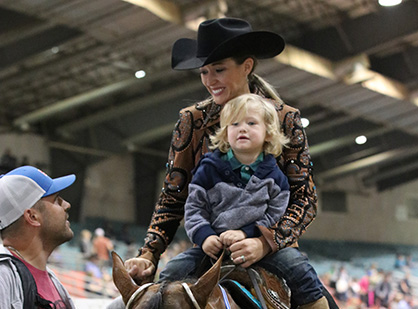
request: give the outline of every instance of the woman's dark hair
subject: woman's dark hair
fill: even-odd
[[[251,94],[252,93],[258,94],[266,98],[272,99],[277,101],[281,103],[283,102],[274,87],[265,80],[258,75],[254,73],[255,69],[258,64],[257,58],[253,56],[244,55],[242,56],[235,56],[231,58],[238,64],[243,64],[246,59],[251,58],[253,59],[254,63],[253,67],[251,71],[248,76],[248,81]]]
[[[255,93],[260,95],[266,98],[272,99],[282,103],[282,101],[279,95],[272,85],[258,75],[254,73],[255,70],[258,64],[258,61],[256,57],[247,55],[240,56],[235,56],[231,58],[238,64],[243,64],[246,59],[251,58],[253,59],[254,63],[253,67],[251,71],[248,76],[248,80],[250,91],[251,93]]]

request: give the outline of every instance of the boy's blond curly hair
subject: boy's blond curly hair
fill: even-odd
[[[272,102],[255,94],[244,94],[233,99],[226,103],[221,112],[220,119],[220,127],[213,136],[210,136],[212,144],[211,149],[219,148],[221,152],[225,153],[231,148],[228,142],[227,131],[228,126],[232,123],[241,121],[248,113],[250,107],[255,108],[262,116],[264,120],[266,128],[266,136],[270,139],[264,143],[264,153],[273,155],[276,157],[282,153],[282,147],[286,145],[289,141],[289,140],[281,131],[278,117],[276,109]]]

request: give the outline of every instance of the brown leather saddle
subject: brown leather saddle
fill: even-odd
[[[280,278],[260,267],[252,267],[245,269],[239,266],[231,265],[224,265],[221,269],[221,276],[220,285],[227,289],[236,303],[242,308],[257,309],[288,309],[291,307],[290,300],[290,290],[287,286],[284,280]]]

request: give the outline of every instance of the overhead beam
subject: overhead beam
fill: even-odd
[[[73,97],[66,99],[36,110],[32,112],[22,116],[13,121],[14,126],[24,128],[33,123],[35,123],[54,116],[58,114],[61,114],[73,108],[75,108],[88,103],[93,100],[106,96],[113,94],[121,90],[134,85],[138,83],[138,79],[134,78],[130,78],[125,80],[118,82],[77,95]]]
[[[29,36],[0,47],[0,68],[4,68],[35,54],[48,50],[69,40],[81,35],[81,31],[61,25],[49,25],[49,27],[43,28],[38,32],[34,32]]]
[[[104,157],[106,158],[116,154],[114,153],[102,150],[85,147],[78,146],[59,142],[48,141],[47,144],[49,147],[77,153],[91,155],[91,156]]]
[[[393,169],[388,169],[386,166],[384,171],[379,171],[379,173],[376,173],[368,176],[363,179],[363,183],[367,186],[371,186],[376,184],[378,182],[398,176],[407,173],[416,169],[418,169],[418,161],[414,162],[411,162],[405,165],[400,166]]]
[[[375,52],[391,43],[396,45],[402,38],[417,32],[418,26],[418,19],[416,15],[418,11],[418,1],[405,1],[396,7],[386,8],[381,8],[377,11],[354,19],[347,19],[338,26],[341,28],[330,27],[316,31],[312,31],[289,43],[334,61],[342,60],[353,55],[373,50]],[[348,49],[344,40],[348,40],[350,47]],[[339,31],[344,33],[343,38]]]
[[[418,146],[413,148],[401,148],[380,153],[357,161],[342,165],[341,166],[317,173],[317,177],[328,180],[333,179],[347,175],[358,171],[365,168],[369,168],[376,165],[382,164],[387,161],[395,158],[398,160],[403,157],[410,156],[418,153]]]
[[[125,1],[146,9],[158,16],[162,19],[168,21],[173,22],[177,24],[182,24],[183,19],[181,10],[180,6],[176,4],[171,1],[159,0],[123,0]]]
[[[198,90],[203,87],[199,79],[194,81],[186,83],[181,87],[172,87],[142,98],[136,98],[123,105],[119,105],[116,109],[112,108],[97,113],[66,125],[62,126],[57,129],[57,133],[64,135],[71,132],[79,131],[86,128],[98,125],[99,124],[124,115],[139,111],[150,106],[155,106],[166,103],[174,97],[178,96],[179,97]]]
[[[224,17],[228,9],[227,4],[225,0],[200,0],[193,3],[189,3],[186,7],[182,7],[170,1],[160,0],[122,0],[146,9],[162,19],[168,21],[178,24],[182,24],[192,30],[197,31],[199,24],[203,21],[208,19]]]
[[[350,145],[354,144],[354,139],[360,134],[351,134],[340,138],[336,138],[326,142],[311,146],[310,147],[310,154],[313,156],[318,156],[327,152],[336,150],[336,149]],[[381,128],[367,132],[363,132],[362,134],[369,138],[375,137],[384,134],[393,130],[392,128]]]
[[[341,81],[347,85],[360,84],[365,88],[381,94],[403,100],[408,100],[412,101],[412,97],[407,88],[401,83],[384,76],[381,74],[369,69],[370,64],[368,57],[364,54],[360,54],[356,56],[350,57],[340,61],[332,61],[313,53],[288,44],[283,52],[274,58],[279,62],[310,73],[322,77],[337,81]]]
[[[158,140],[160,138],[169,134],[173,131],[175,123],[168,123],[146,131],[136,135],[124,140],[122,143],[130,149],[134,148],[135,149],[139,149],[140,147],[141,146],[146,144],[154,140]]]

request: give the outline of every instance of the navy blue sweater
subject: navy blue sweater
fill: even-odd
[[[212,235],[218,235],[227,230],[242,229],[248,237],[254,237],[259,235],[258,225],[269,227],[276,224],[287,208],[290,192],[287,178],[277,165],[275,158],[271,155],[266,155],[250,179],[247,184],[233,171],[229,162],[221,159],[222,154],[218,149],[213,152],[205,154],[194,171],[194,175],[189,187],[189,194],[185,206],[185,227],[187,234],[194,244],[201,246],[206,238]]]

